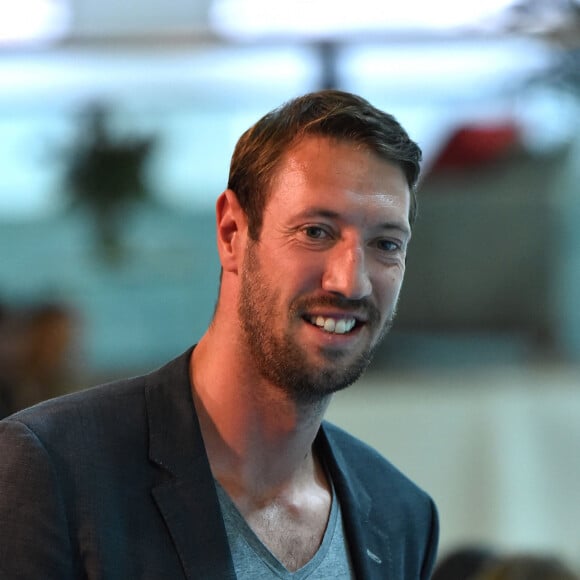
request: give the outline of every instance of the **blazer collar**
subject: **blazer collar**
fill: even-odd
[[[316,442],[325,461],[340,503],[348,546],[356,577],[367,580],[376,580],[393,577],[390,537],[385,529],[374,521],[372,508],[373,500],[367,492],[365,483],[342,454],[340,445],[328,423],[323,423]]]
[[[159,470],[159,482],[151,491],[164,519],[181,561],[186,578],[218,578],[225,580],[235,580],[235,574],[219,503],[191,393],[189,370],[192,347],[179,357],[146,377],[146,402],[149,430],[149,459]],[[316,442],[326,463],[340,502],[350,553],[357,578],[366,580],[383,579],[392,574],[388,534],[372,522],[372,498],[366,492],[365,486],[344,456],[328,424],[323,423]]]
[[[153,496],[164,519],[181,561],[186,579],[205,578],[236,579],[220,507],[193,402],[189,377],[189,362],[193,347],[172,362],[147,377],[146,397],[149,431],[149,458],[159,469],[159,483],[151,489]]]

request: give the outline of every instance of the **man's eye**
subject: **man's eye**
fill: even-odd
[[[385,251],[391,252],[399,250],[401,248],[400,244],[391,240],[384,239],[386,240],[380,240],[377,242],[377,246],[378,246],[380,250]]]
[[[304,232],[306,236],[312,239],[324,239],[328,237],[327,232],[322,228],[318,226],[308,226],[304,228]]]

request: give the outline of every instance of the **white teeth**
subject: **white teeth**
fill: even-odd
[[[338,334],[344,334],[350,331],[355,326],[356,322],[355,318],[345,319],[342,318],[337,320],[333,318],[325,318],[322,316],[317,316],[310,319],[311,323],[325,330],[326,332]]]

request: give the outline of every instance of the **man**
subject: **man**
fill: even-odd
[[[217,241],[222,273],[218,302],[210,327],[194,348],[153,374],[91,389],[41,404],[0,422],[0,578],[52,579],[289,578],[428,579],[435,559],[438,529],[436,511],[430,498],[370,448],[322,419],[333,393],[353,383],[362,374],[393,319],[405,268],[405,258],[415,211],[414,191],[421,152],[395,120],[357,96],[338,91],[323,91],[298,98],[265,116],[241,137],[233,154],[228,188],[216,202]]]

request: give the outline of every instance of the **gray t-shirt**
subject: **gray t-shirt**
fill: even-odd
[[[216,485],[236,574],[238,580],[268,580],[272,579],[295,580],[329,580],[351,580],[355,578],[344,532],[340,506],[333,488],[332,505],[328,523],[321,545],[312,559],[296,572],[288,571],[261,541],[251,529],[235,505],[220,484],[216,480]]]

